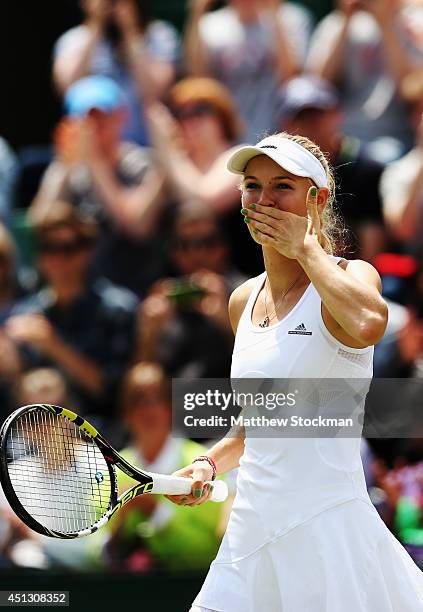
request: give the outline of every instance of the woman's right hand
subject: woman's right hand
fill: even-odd
[[[172,475],[176,476],[180,476],[193,479],[191,494],[179,495],[166,495],[165,497],[174,503],[178,505],[194,506],[202,504],[207,501],[211,493],[211,489],[210,485],[205,485],[205,481],[211,481],[213,477],[213,469],[207,461],[197,461],[177,471]]]

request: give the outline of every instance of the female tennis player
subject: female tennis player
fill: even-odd
[[[239,466],[236,496],[224,540],[190,612],[416,612],[423,609],[423,574],[378,515],[368,496],[359,451],[359,438],[254,438],[247,428],[237,436],[227,437],[212,447],[208,454],[177,473],[195,479],[191,495],[170,497],[175,503],[193,506],[205,502],[209,494],[204,481]],[[382,338],[387,322],[387,307],[380,294],[381,282],[376,270],[364,260],[348,261],[332,254],[331,232],[334,183],[332,172],[321,150],[307,138],[282,134],[267,137],[255,146],[243,147],[233,154],[227,167],[233,172],[242,174],[242,210],[252,237],[263,249],[265,272],[241,285],[232,294],[229,305],[230,319],[236,334],[230,378],[342,378],[372,379],[374,345]]]

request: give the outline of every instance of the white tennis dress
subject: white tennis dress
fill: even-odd
[[[360,453],[360,438],[259,438],[251,435],[247,426],[244,454],[241,458],[237,482],[237,492],[227,529],[217,556],[193,605],[193,610],[208,609],[219,612],[423,612],[423,574],[380,518],[367,493]],[[239,322],[234,347],[231,378],[337,378],[372,379],[374,347],[359,349],[347,347],[335,339],[326,328],[321,315],[321,298],[311,283],[298,302],[282,321],[267,328],[255,327],[252,322],[252,310],[266,277],[264,273],[259,276]],[[297,328],[308,333],[287,333]],[[330,256],[336,264],[342,258]]]

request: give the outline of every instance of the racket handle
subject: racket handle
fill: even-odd
[[[154,474],[153,487],[150,493],[157,494],[177,495],[186,494],[190,494],[193,482],[192,479],[175,476],[170,476],[158,474]],[[207,481],[207,484],[211,484],[213,488],[210,498],[212,501],[221,502],[227,498],[228,494],[228,488],[226,482],[219,480],[214,481]]]

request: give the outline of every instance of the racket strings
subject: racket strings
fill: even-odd
[[[15,493],[25,510],[46,528],[64,533],[74,533],[90,528],[107,512],[111,496],[112,484],[107,464],[98,446],[74,424],[61,417],[42,410],[37,410],[23,415],[11,426],[7,440],[8,472]]]

